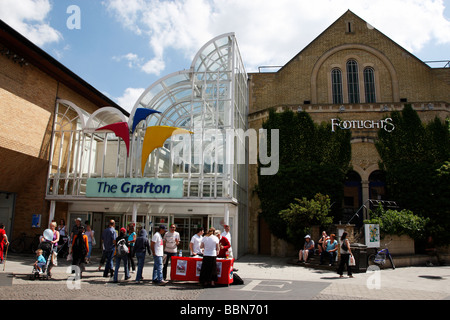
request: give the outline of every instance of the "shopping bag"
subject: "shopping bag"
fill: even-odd
[[[353,255],[350,255],[349,262],[349,266],[355,266],[356,264],[355,259]]]

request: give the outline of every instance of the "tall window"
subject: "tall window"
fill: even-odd
[[[364,74],[364,78],[365,98],[365,102],[368,103],[375,103],[376,101],[375,86],[374,72],[373,68],[369,67],[367,67],[366,69],[365,67],[363,74]]]
[[[347,73],[348,87],[348,91],[349,103],[360,103],[359,90],[358,66],[357,61],[353,60],[349,60],[347,63]]]
[[[342,73],[340,69],[335,68],[331,71],[332,85],[332,94],[333,104],[341,104],[343,103],[342,84]]]

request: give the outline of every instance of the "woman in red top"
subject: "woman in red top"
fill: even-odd
[[[227,238],[222,236],[221,235],[219,230],[216,230],[214,235],[219,238],[219,248],[220,248],[219,252],[217,256],[219,258],[226,258],[226,253],[231,246]]]
[[[0,263],[3,263],[4,257],[4,252],[5,248],[9,245],[8,239],[5,231],[4,228],[5,227],[3,223],[0,223]]]

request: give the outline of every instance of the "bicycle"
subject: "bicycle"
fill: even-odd
[[[368,266],[375,265],[381,268],[383,267],[386,261],[386,256],[389,260],[393,269],[395,269],[395,265],[392,256],[387,248],[379,250],[376,254],[373,254],[369,255],[368,260]]]
[[[30,250],[31,253],[35,253],[35,252],[38,248],[40,242],[40,238],[41,234],[37,234],[33,237],[31,236],[27,236],[26,233],[21,233],[21,235],[12,241],[9,245],[9,250],[14,253],[22,253],[26,250]]]

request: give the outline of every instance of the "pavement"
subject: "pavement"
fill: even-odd
[[[252,301],[347,300],[450,300],[450,266],[416,267],[407,267],[392,269],[374,270],[363,273],[354,273],[354,278],[348,278],[344,272],[344,278],[340,278],[334,270],[317,270],[287,263],[292,259],[253,255],[246,255],[236,260],[234,266],[238,269],[237,274],[244,280],[244,284],[212,288],[204,288],[193,282],[170,281],[166,286],[156,286],[151,283],[153,267],[152,259],[147,255],[143,273],[144,281],[140,284],[135,284],[135,273],[130,280],[125,281],[122,266],[119,273],[119,283],[112,283],[112,279],[102,277],[102,272],[97,271],[99,257],[92,257],[92,263],[88,264],[81,280],[77,282],[70,272],[70,262],[60,260],[59,265],[53,268],[51,280],[29,280],[34,260],[33,255],[17,255],[9,254],[6,263],[0,266],[0,288],[2,302],[9,300],[65,300],[137,300],[180,301],[188,302],[201,301],[242,301]]]

